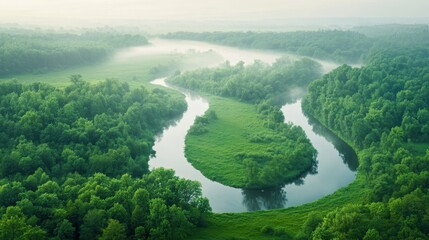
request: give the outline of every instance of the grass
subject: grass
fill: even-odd
[[[147,58],[139,59],[139,61],[118,63],[115,61],[106,61],[102,63],[56,71],[40,74],[24,74],[11,77],[8,79],[15,79],[23,83],[45,82],[58,87],[64,87],[70,83],[69,78],[72,75],[77,74],[81,74],[85,80],[94,83],[105,80],[107,78],[113,78],[132,83],[136,83],[140,80],[139,84],[147,82],[150,78],[149,72],[151,68],[166,61],[173,61],[170,57],[159,56],[154,58]],[[122,68],[126,66],[126,70]]]
[[[315,211],[322,214],[348,203],[360,203],[365,195],[363,182],[359,177],[356,181],[332,194],[312,203],[306,204],[301,206],[277,210],[227,214],[212,214],[209,218],[207,227],[195,229],[190,239],[276,239],[276,237],[262,234],[260,230],[263,226],[284,227],[289,234],[293,235],[299,232],[309,213]],[[199,57],[178,55],[153,55],[120,62],[112,60],[101,63],[42,74],[23,74],[0,80],[14,79],[23,83],[44,82],[59,87],[64,87],[70,83],[69,77],[74,74],[81,74],[85,80],[94,83],[101,81],[107,78],[114,78],[127,82],[133,87],[144,86],[148,88],[155,88],[149,83],[153,76],[150,70],[158,66],[170,67],[174,68],[175,64],[182,64],[199,61]],[[225,145],[225,140],[234,135],[227,143],[230,155],[238,151],[259,151],[264,149],[264,144],[257,146],[250,146],[245,137],[242,133],[249,130],[263,132],[268,130],[260,125],[260,121],[257,117],[255,106],[238,102],[233,100],[214,97],[210,97],[210,108],[216,111],[219,120],[214,124],[210,124],[208,135],[213,134],[217,136],[212,139],[204,137],[200,139],[196,138],[187,138],[187,145],[197,140],[210,142],[205,143],[201,152],[208,156],[210,152],[218,156],[213,160],[217,162],[209,167],[219,168],[219,164],[227,159],[219,150],[221,145]],[[239,170],[240,165],[236,163],[236,167],[231,167],[224,170],[228,177],[242,182],[243,178],[234,173],[234,169]],[[416,145],[417,149],[426,149],[428,145]],[[187,155],[193,156],[192,150],[187,149]]]
[[[246,174],[244,166],[233,157],[238,152],[255,152],[264,151],[266,144],[252,144],[245,138],[245,133],[251,131],[266,131],[257,117],[256,108],[254,105],[243,103],[230,99],[212,96],[209,99],[210,106],[208,111],[214,111],[218,119],[207,125],[208,132],[202,135],[192,135],[188,134],[186,138],[186,156],[189,161],[208,178],[226,185],[239,187],[245,185],[245,176]]]
[[[263,151],[266,146],[262,145],[253,146],[246,138],[245,132],[270,131],[261,125],[261,121],[256,115],[256,106],[221,97],[207,96],[211,106],[208,111],[215,111],[218,119],[207,125],[209,131],[202,135],[187,135],[186,140],[186,154],[189,161],[207,177],[227,185],[233,185],[243,181],[243,166],[238,162],[231,160],[236,152],[244,151],[248,152],[255,151]],[[354,182],[330,195],[324,197],[314,202],[295,207],[264,211],[236,213],[213,214],[209,216],[206,227],[197,228],[189,239],[263,239],[288,239],[287,236],[294,236],[300,232],[309,214],[314,213],[324,217],[328,212],[349,204],[358,204],[364,202],[369,191],[365,188],[363,176],[359,175]],[[260,229],[267,226],[276,229],[283,229],[288,233],[284,236],[276,236],[262,233]]]
[[[357,178],[356,181],[332,194],[325,197],[314,202],[296,207],[275,210],[239,213],[214,214],[209,217],[207,227],[196,229],[190,239],[284,239],[282,238],[264,234],[260,231],[262,227],[267,226],[275,228],[284,228],[289,235],[293,236],[300,232],[306,220],[309,213],[314,212],[324,215],[330,211],[348,204],[361,203],[366,195],[366,191],[364,187],[364,183],[362,178]]]
[[[163,54],[140,56],[125,59],[115,58],[110,59],[103,62],[84,66],[69,68],[61,70],[38,74],[31,73],[27,74],[21,74],[4,78],[0,78],[0,81],[5,81],[15,79],[19,82],[26,84],[30,84],[36,82],[41,82],[48,83],[57,87],[64,87],[71,83],[69,79],[71,75],[78,74],[82,75],[83,79],[91,83],[96,83],[108,79],[115,79],[126,82],[132,87],[139,87],[143,85],[148,88],[156,87],[149,82],[155,78],[155,74],[158,76],[167,76],[178,69],[199,62],[206,62],[214,56],[207,54],[188,54]],[[158,69],[155,73],[154,69]]]
[[[264,126],[264,121],[257,112],[256,105],[244,103],[230,98],[224,98],[216,96],[208,96],[208,100],[210,105],[208,112],[214,111],[218,118],[206,125],[208,132],[196,135],[192,134],[187,134],[185,142],[186,146],[185,151],[188,161],[205,176],[210,179],[232,187],[245,188],[248,183],[248,178],[249,173],[243,160],[237,157],[237,154],[242,153],[250,155],[270,155],[270,150],[274,145],[282,147],[280,144],[282,140],[273,140],[269,142],[251,142],[249,139],[256,134],[273,136],[277,134],[275,131]],[[292,179],[298,177],[303,172],[306,165],[302,165],[302,169],[294,169],[282,175]]]

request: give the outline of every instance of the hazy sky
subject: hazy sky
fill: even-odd
[[[397,18],[420,17],[429,17],[429,0],[209,0],[78,0],[0,0],[0,23],[23,22],[29,23],[44,20],[50,20],[57,22],[79,20],[127,19],[176,20],[250,20],[284,18],[303,18],[348,17],[393,17]]]

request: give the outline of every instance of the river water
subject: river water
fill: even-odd
[[[192,125],[196,117],[203,115],[209,106],[206,100],[188,90],[175,88],[185,95],[188,108],[180,120],[167,128],[163,132],[157,139],[154,148],[157,155],[149,160],[150,169],[161,167],[174,169],[178,176],[201,182],[203,195],[209,199],[213,212],[219,213],[226,212],[241,212],[290,207],[310,202],[332,193],[338,189],[349,184],[356,178],[357,158],[353,150],[346,144],[316,121],[308,118],[302,112],[300,99],[292,103],[286,104],[281,108],[286,121],[302,127],[313,145],[318,152],[317,161],[318,161],[316,173],[310,174],[295,182],[281,188],[260,190],[246,190],[229,187],[210,180],[205,177],[188,162],[184,156],[185,140],[186,133]],[[191,51],[213,51],[221,57],[219,63],[228,60],[232,64],[242,61],[246,63],[250,63],[257,59],[272,64],[281,54],[277,53],[238,49],[197,42],[169,40],[153,40],[151,46],[140,47],[123,54],[122,57],[159,53],[185,53]],[[324,72],[332,70],[336,65],[331,63],[321,62]],[[165,83],[165,78],[159,78],[151,83],[174,89]],[[290,58],[298,58],[291,55]]]

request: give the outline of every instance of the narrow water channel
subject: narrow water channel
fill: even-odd
[[[203,195],[208,198],[214,212],[220,213],[225,212],[240,212],[289,207],[299,205],[310,202],[332,193],[353,181],[356,175],[357,158],[353,150],[337,137],[315,121],[307,118],[302,112],[300,100],[290,104],[285,104],[282,108],[286,122],[290,122],[303,128],[311,142],[318,152],[317,161],[317,172],[293,183],[277,189],[253,190],[245,190],[229,187],[210,180],[206,178],[188,162],[184,155],[185,141],[186,134],[197,116],[202,116],[209,106],[206,100],[191,92],[181,89],[175,89],[185,94],[188,108],[181,119],[163,131],[156,141],[154,148],[156,156],[151,159],[149,163],[151,169],[161,167],[174,169],[178,176],[201,182]],[[268,62],[273,62],[278,55],[270,53],[265,53],[227,48],[209,44],[196,43],[195,48],[193,48],[192,42],[186,42],[186,46],[179,40],[175,49],[202,49],[217,51],[224,59],[229,60],[228,55],[236,56],[233,61],[239,61],[241,57],[237,57],[236,51],[239,51],[244,61],[248,62],[256,56]],[[160,78],[151,83],[172,88],[165,83],[165,78]],[[174,46],[175,41],[168,41],[169,46]],[[332,66],[324,66],[326,70]],[[160,50],[163,46],[156,45]]]

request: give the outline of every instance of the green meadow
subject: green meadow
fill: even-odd
[[[329,212],[348,204],[361,204],[368,195],[368,191],[364,186],[364,178],[358,177],[354,182],[330,195],[324,197],[314,202],[295,207],[274,210],[250,212],[238,213],[233,213],[213,214],[209,217],[207,226],[202,228],[197,228],[194,232],[190,239],[226,239],[242,239],[292,239],[292,236],[296,236],[300,234],[305,224],[310,213],[322,217]],[[263,228],[270,228],[274,229],[274,233],[269,233],[263,232]]]
[[[187,159],[208,178],[226,185],[237,187],[244,186],[245,182],[246,170],[242,163],[234,157],[239,152],[255,153],[265,151],[268,144],[265,143],[261,144],[250,143],[245,133],[253,132],[262,132],[267,133],[269,130],[263,127],[260,119],[258,119],[255,105],[239,102],[231,99],[212,96],[209,99],[210,106],[208,112],[214,111],[218,118],[207,125],[208,132],[201,135],[196,135],[188,134],[185,141],[186,146],[185,151]]]
[[[21,83],[28,84],[36,82],[41,82],[48,83],[57,87],[66,87],[70,82],[70,76],[80,74],[85,81],[92,83],[100,82],[106,79],[115,79],[126,82],[132,87],[138,87],[143,85],[148,88],[155,87],[149,82],[157,77],[164,77],[184,67],[200,62],[210,61],[214,55],[206,54],[201,54],[195,53],[193,54],[161,54],[141,56],[123,59],[113,56],[109,59],[102,62],[93,64],[44,73],[34,74],[22,74],[1,79],[3,81],[12,80],[16,80]]]
[[[230,98],[208,95],[207,97],[210,104],[207,114],[214,112],[217,118],[208,121],[210,122],[204,126],[205,129],[203,134],[191,134],[192,130],[187,134],[185,142],[185,153],[188,160],[194,167],[202,172],[206,177],[210,179],[232,187],[246,188],[252,173],[246,163],[246,159],[239,156],[256,156],[260,159],[270,157],[275,148],[284,146],[280,145],[285,141],[284,136],[273,129],[266,127],[266,121],[262,115],[258,114],[257,109],[257,105],[246,103]],[[283,177],[287,179],[296,179],[301,173],[306,171],[307,164],[303,164],[298,168],[293,168],[283,173]],[[270,136],[270,141],[254,141],[253,139],[261,136],[265,137]]]

